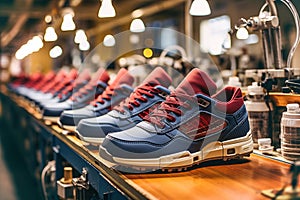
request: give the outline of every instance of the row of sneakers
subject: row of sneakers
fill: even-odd
[[[207,160],[226,159],[248,156],[253,150],[253,146],[246,109],[244,103],[241,90],[236,87],[225,87],[216,94],[217,87],[208,75],[199,69],[192,70],[174,91],[168,91],[168,87],[171,83],[171,79],[162,68],[156,68],[148,77],[141,86],[137,87],[129,97],[111,111],[99,117],[81,120],[76,129],[77,134],[84,142],[99,145],[99,153],[102,158],[116,164],[120,170],[136,169],[147,170],[155,170],[159,169],[176,170],[189,167]]]
[[[108,74],[104,69],[100,68],[91,78],[89,71],[85,70],[83,72],[79,73],[74,69],[67,74],[64,70],[60,70],[57,74],[51,72],[44,76],[39,74],[35,74],[29,77],[22,77],[9,84],[9,88],[13,91],[32,102],[32,105],[36,106],[43,116],[44,120],[54,123],[58,121],[60,125],[74,131],[74,128],[77,123],[79,118],[95,117],[108,112],[113,105],[119,103],[127,97],[133,90],[131,86],[133,82],[133,77],[128,73],[126,69],[121,69],[113,82],[108,86],[108,82],[110,78]],[[67,111],[62,117],[62,121],[58,120],[62,112],[66,111],[71,109],[72,113],[72,117],[70,121]],[[111,103],[104,105],[104,100],[111,100]],[[83,111],[86,116],[81,116]],[[77,110],[74,109],[79,109],[76,116]]]
[[[76,109],[72,106],[62,111],[57,103],[47,108],[60,110],[61,112],[58,122],[64,128],[75,130],[79,137],[86,143],[99,146],[99,153],[101,157],[113,163],[121,169],[148,169],[152,170],[161,169],[176,170],[189,167],[207,160],[225,159],[247,156],[252,152],[253,148],[246,108],[243,101],[241,90],[235,87],[226,87],[216,93],[216,85],[207,74],[198,69],[193,69],[173,92],[168,89],[172,81],[168,74],[161,68],[157,66],[142,84],[133,90],[130,86],[134,80],[125,69],[120,70],[114,82],[107,86],[103,93],[99,95],[85,107]],[[86,95],[91,86],[88,84],[68,99],[73,105],[77,97]],[[48,113],[44,108],[44,116]],[[67,104],[64,102],[59,104]]]
[[[59,100],[53,101],[53,97],[50,101],[43,102],[41,108],[44,120],[49,121],[53,123],[57,123],[57,121],[64,110],[70,110],[74,109],[81,108],[87,105],[99,95],[101,95],[107,86],[110,78],[108,74],[104,69],[100,68],[88,81],[83,81],[83,79],[86,75],[85,71],[81,72],[72,84],[65,88],[58,96]]]

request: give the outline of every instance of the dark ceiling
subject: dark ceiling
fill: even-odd
[[[60,13],[63,5],[66,0],[0,0],[0,21],[1,51],[5,53],[15,53],[18,48],[29,40],[33,35],[42,34],[47,26],[44,19],[47,14],[50,14],[54,16],[53,25],[58,32],[61,21],[61,17]],[[100,5],[100,0],[70,0],[70,3],[75,13],[74,19],[78,28],[82,28],[86,30],[88,35],[93,36],[97,35],[99,32],[111,29],[115,26],[129,24],[131,11],[141,8],[146,8],[148,16],[152,16],[159,12],[172,8],[174,10],[183,8],[183,2],[187,2],[189,0],[112,0],[114,6],[117,14],[112,23],[111,18],[105,19],[99,19],[97,15]],[[245,0],[230,0],[226,1],[222,0],[210,0],[209,2],[214,11],[217,15],[220,14],[228,13],[228,11],[236,10],[241,11],[237,16],[241,17],[250,10],[255,13],[258,13],[258,10],[265,0],[257,0],[253,1]],[[294,0],[293,2],[298,10],[300,7],[300,1]],[[242,9],[246,5],[248,9]],[[291,21],[290,16],[287,20]],[[170,15],[175,16],[172,12]],[[235,20],[233,16],[233,23]]]
[[[33,36],[33,34],[41,33],[46,27],[44,19],[47,14],[50,14],[54,16],[54,26],[58,29],[58,27],[61,22],[60,12],[65,0],[0,0],[0,24],[1,42],[2,52],[7,53],[13,53],[25,42]],[[99,19],[97,16],[100,5],[100,0],[70,0],[70,3],[76,14],[74,19],[79,27],[86,29],[92,28],[101,23],[109,22],[110,19]],[[156,3],[156,1],[150,0],[113,0],[113,4],[116,10],[117,17],[121,17],[131,12],[136,9]]]

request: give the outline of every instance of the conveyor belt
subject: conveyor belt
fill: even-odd
[[[261,194],[261,190],[272,189],[280,189],[285,183],[289,181],[288,171],[290,166],[286,163],[270,159],[260,155],[253,154],[248,158],[239,160],[223,161],[216,161],[204,163],[189,170],[184,172],[169,173],[165,173],[131,174],[123,174],[110,168],[111,164],[105,161],[99,157],[97,149],[91,150],[83,145],[79,139],[73,135],[66,135],[64,131],[55,125],[51,126],[46,126],[36,113],[30,110],[32,116],[37,124],[49,131],[59,142],[56,144],[65,144],[67,148],[89,163],[93,167],[99,171],[99,178],[104,179],[123,194],[128,197],[136,199],[229,199],[268,199]],[[21,102],[15,98],[11,97],[19,105],[29,110],[28,104]]]

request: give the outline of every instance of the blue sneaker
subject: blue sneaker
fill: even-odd
[[[99,152],[101,157],[111,162],[115,163],[117,168],[121,170],[130,170],[134,169],[143,170],[181,170],[191,166],[208,160],[229,159],[244,156],[249,156],[253,149],[252,137],[249,128],[247,113],[244,103],[241,90],[234,87],[227,87],[211,97],[208,93],[214,93],[216,88],[208,76],[203,72],[198,69],[193,69],[169,97],[142,122],[130,129],[115,133],[108,134],[100,147]]]
[[[124,101],[120,105],[113,108],[113,110],[106,114],[99,117],[81,120],[78,125],[76,131],[81,140],[90,144],[99,145],[103,140],[108,133],[115,132],[128,129],[134,126],[138,123],[142,121],[143,118],[147,116],[151,109],[153,109],[166,99],[165,98],[170,92],[167,88],[171,83],[171,79],[167,73],[160,67],[153,70],[140,86],[136,88],[134,92]]]
[[[129,73],[126,69],[122,68],[118,73],[115,79],[110,85],[106,87],[105,91],[100,95],[93,101],[89,103],[89,105],[79,109],[70,110],[66,110],[60,115],[60,119],[58,123],[61,127],[70,131],[75,131],[75,127],[79,122],[80,120],[90,118],[97,117],[105,114],[109,112],[113,107],[117,105],[126,98],[133,92],[133,88],[131,86],[134,80],[134,79]]]
[[[58,123],[57,122],[61,114],[65,110],[69,110],[74,109],[81,108],[89,104],[89,102],[95,98],[95,96],[102,94],[105,89],[110,78],[107,72],[104,69],[100,68],[94,75],[96,75],[86,84],[81,86],[81,88],[76,88],[74,83],[74,87],[71,85],[64,90],[60,95],[69,94],[67,98],[63,101],[53,102],[46,102],[43,106],[43,119],[54,123]],[[76,79],[74,82],[78,82],[80,84],[81,81]],[[80,80],[81,73],[78,78]],[[74,93],[72,95],[72,89]]]

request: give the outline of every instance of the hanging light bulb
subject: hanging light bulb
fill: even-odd
[[[43,43],[41,37],[39,36],[35,36],[27,42],[26,45],[28,45],[29,53],[29,54],[34,52],[38,52],[40,49],[41,48],[43,47]]]
[[[50,26],[46,28],[44,38],[45,41],[48,42],[56,41],[57,39],[58,38],[54,28],[51,26]]]
[[[26,44],[22,45],[17,51],[15,54],[15,57],[20,60],[24,58],[30,54],[34,52],[38,52],[44,45],[42,40],[42,36],[38,35],[39,36],[34,36],[32,39],[28,40]]]
[[[44,44],[43,45],[42,37],[40,36],[35,36],[31,39],[35,42],[34,43],[39,49],[42,48]]]
[[[194,0],[192,3],[189,11],[190,15],[195,16],[204,16],[209,15],[211,14],[211,10],[209,5],[207,1],[208,0]]]
[[[86,40],[84,41],[82,41],[79,45],[79,49],[82,51],[86,51],[90,49],[90,45],[88,41]]]
[[[23,45],[19,48],[15,54],[16,59],[21,60],[25,58],[25,57],[31,53],[29,49],[29,46],[26,44]]]
[[[63,52],[61,47],[57,45],[58,46],[54,46],[49,52],[50,57],[52,58],[56,58],[60,56],[60,54],[61,56]]]
[[[103,45],[107,47],[111,47],[115,45],[116,42],[114,37],[111,35],[107,35],[104,37],[103,44]]]
[[[136,18],[138,19],[133,19],[132,23],[131,21],[130,30],[132,32],[144,32],[145,30],[145,26],[143,22],[140,18]]]
[[[75,30],[76,26],[73,20],[74,14],[73,10],[71,9],[73,8],[68,7],[66,8],[64,8],[63,13],[63,21],[61,25],[61,30],[64,31],[70,31]]]
[[[112,4],[112,0],[102,0],[102,3],[99,10],[98,15],[99,18],[104,18],[115,17],[116,15],[115,9],[114,8]]]
[[[82,42],[87,40],[87,37],[84,31],[85,30],[80,29],[78,30],[77,30],[75,35],[74,42],[78,44],[80,44]]]
[[[44,19],[47,24],[51,23],[52,21],[52,16],[50,15],[46,15]]]
[[[244,27],[241,27],[237,30],[236,35],[237,39],[239,39],[243,40],[248,38],[249,36],[248,30]]]

